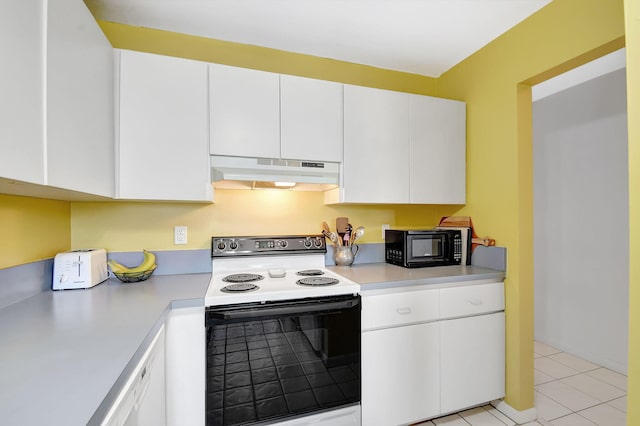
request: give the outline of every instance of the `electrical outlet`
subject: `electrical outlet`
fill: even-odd
[[[175,226],[174,229],[174,244],[179,245],[186,245],[187,243],[187,226]]]
[[[381,235],[383,242],[385,239],[385,230],[390,229],[390,225],[388,224],[383,224],[381,228]]]

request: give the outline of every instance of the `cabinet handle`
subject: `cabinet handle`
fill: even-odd
[[[396,312],[399,314],[404,315],[410,314],[411,312],[411,308],[409,307],[404,307],[402,308],[396,308]]]
[[[482,305],[482,299],[478,298],[470,298],[472,299],[468,299],[468,302],[473,305],[476,306]]]

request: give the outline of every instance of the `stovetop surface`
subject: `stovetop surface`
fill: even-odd
[[[205,298],[205,306],[210,306],[306,298],[350,294],[357,294],[360,289],[359,285],[326,269],[324,263],[324,254],[307,254],[305,255],[263,256],[213,259],[212,264],[213,274]],[[225,292],[221,290],[230,283],[222,280],[232,274],[258,274],[264,278],[254,282],[260,288],[247,292]],[[334,285],[310,286],[300,285],[295,282],[305,277],[296,274],[304,270],[320,270],[323,274],[314,276],[338,279],[338,283]]]

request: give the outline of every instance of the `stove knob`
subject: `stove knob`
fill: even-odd
[[[281,240],[277,242],[277,246],[280,248],[286,248],[288,246],[288,242],[285,240]]]
[[[232,241],[230,244],[230,249],[232,250],[236,250],[238,247],[238,243],[236,241]]]
[[[320,237],[316,237],[316,240],[315,238],[314,243],[315,247],[320,248],[322,247],[322,239]]]
[[[226,245],[224,241],[219,241],[217,245],[217,248],[220,250],[224,250],[226,247]]]
[[[309,248],[311,248],[312,244],[312,243],[309,237],[307,237],[307,238],[304,242],[304,247],[308,249]]]

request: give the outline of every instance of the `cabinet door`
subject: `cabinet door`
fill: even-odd
[[[465,204],[466,135],[466,106],[463,102],[418,95],[410,95],[411,101],[410,168],[410,202],[420,204]]]
[[[409,203],[409,94],[356,86],[344,85],[344,149],[342,202],[377,203]]]
[[[43,55],[43,0],[29,1],[15,0],[0,2],[0,54],[3,60],[0,70],[0,92],[2,96],[0,103],[0,177],[40,184],[44,184],[43,115],[43,78],[44,72]]]
[[[210,144],[211,154],[218,155],[249,157],[280,158],[280,127],[279,74],[215,64],[209,64],[210,104]]]
[[[130,51],[121,51],[120,64],[120,122],[119,159],[119,198],[130,199],[161,200],[211,201],[212,193],[209,165],[207,63]]]
[[[504,397],[505,391],[505,335],[504,312],[451,320],[441,321],[441,409],[442,413],[456,411]]]
[[[104,196],[113,197],[115,192],[114,171],[114,104],[113,75],[114,61],[113,48],[83,2],[49,1],[47,10],[46,107],[47,185]]]
[[[280,75],[281,107],[281,157],[287,159],[334,162],[342,162],[343,138],[343,84],[286,75]]]
[[[424,419],[437,416],[440,412],[440,332],[438,323],[427,323],[366,332],[362,333],[362,424],[369,426],[384,426],[414,423]]]

